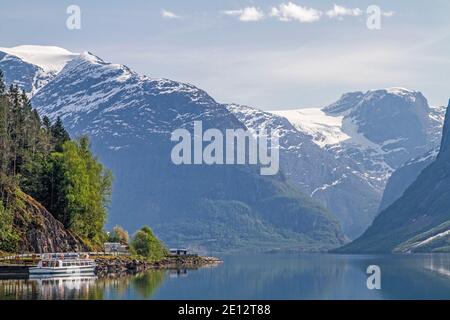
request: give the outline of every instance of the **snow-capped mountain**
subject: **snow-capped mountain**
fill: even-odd
[[[342,222],[346,233],[351,237],[359,235],[370,223],[377,213],[380,200],[387,182],[392,173],[406,162],[415,158],[421,159],[428,152],[439,147],[443,120],[445,115],[445,108],[430,108],[425,98],[420,92],[399,88],[349,93],[345,94],[336,102],[324,108],[311,108],[281,111],[272,111],[274,115],[287,119],[297,131],[303,146],[295,149],[286,139],[282,153],[282,169],[300,188],[321,202],[338,215]],[[256,124],[246,113],[239,117],[250,128]],[[313,160],[309,165],[304,160],[304,153],[310,154]],[[243,112],[235,108],[237,114]],[[312,149],[311,143],[317,147]]]
[[[5,72],[7,81],[17,83],[32,93],[32,103],[40,113],[54,119],[60,116],[72,135],[89,134],[95,152],[115,176],[113,201],[110,213],[110,225],[121,224],[132,231],[144,224],[150,224],[162,239],[172,246],[199,246],[214,250],[259,249],[271,249],[322,250],[342,245],[344,238],[338,220],[320,204],[287,182],[282,174],[264,177],[259,175],[259,166],[222,166],[194,165],[176,166],[170,161],[171,150],[174,144],[170,139],[171,131],[180,128],[191,128],[194,120],[201,120],[204,128],[230,129],[245,128],[244,124],[222,104],[217,102],[202,90],[190,84],[140,75],[123,65],[109,63],[88,52],[73,55],[70,60],[59,59],[53,64],[41,57],[34,56],[34,63],[26,61],[30,55],[45,52],[45,47],[15,57],[8,53],[8,58],[1,61],[0,67]],[[45,71],[44,60],[47,67],[58,65],[49,75],[49,80],[40,86],[30,85],[33,73],[13,67],[17,64],[35,71],[34,75]],[[25,73],[29,82],[21,81]]]
[[[372,183],[383,187],[392,172],[407,161],[425,153],[439,145],[440,135],[445,110],[441,108],[431,108],[422,94],[416,91],[412,91],[402,88],[390,88],[381,90],[373,90],[365,93],[357,92],[344,94],[338,101],[322,109],[316,108],[273,112],[287,118],[301,131],[310,135],[315,143],[322,148],[330,150],[341,156],[348,156],[360,162],[367,177]]]
[[[226,109],[216,102],[205,92],[191,85],[164,79],[158,79],[139,75],[123,65],[107,63],[94,55],[86,52],[80,55],[68,63],[65,67],[52,81],[45,86],[45,90],[39,91],[33,96],[32,101],[35,106],[40,106],[39,111],[53,119],[59,116],[68,124],[70,130],[75,134],[88,134],[97,138],[107,138],[108,147],[113,149],[126,148],[130,140],[138,139],[144,141],[151,133],[169,135],[174,129],[190,125],[195,119],[213,120],[215,125],[219,124],[223,127],[231,127],[242,126],[237,120],[230,116]]]
[[[280,149],[280,166],[283,171],[298,188],[320,202],[337,215],[341,222],[345,233],[352,238],[361,234],[374,218],[378,208],[382,193],[382,188],[366,177],[364,169],[358,162],[349,157],[338,156],[331,150],[325,148],[324,140],[328,139],[334,143],[342,139],[342,134],[333,132],[340,131],[338,124],[339,118],[328,117],[319,109],[300,110],[272,113],[245,106],[232,104],[226,107],[241,121],[250,129],[264,129],[276,132],[279,137]],[[314,138],[314,133],[328,136],[319,141]],[[303,121],[303,116],[309,117],[309,122]],[[299,114],[302,119],[298,119]]]
[[[56,76],[64,67],[67,63],[79,55],[68,51],[62,48],[57,47],[37,46],[26,45],[10,48],[6,48],[0,47],[0,67],[5,73],[6,82],[10,83],[14,82],[31,95],[32,95]]]

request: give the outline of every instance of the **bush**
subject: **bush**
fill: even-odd
[[[155,261],[159,260],[163,258],[167,255],[167,250],[162,242],[154,235],[152,231],[148,226],[145,226],[135,234],[133,239],[131,243],[131,247],[135,253],[146,258],[151,261]]]
[[[127,231],[125,230],[120,226],[115,226],[117,227],[114,227],[112,232],[109,235],[108,241],[111,242],[118,242],[122,244],[127,245],[129,242],[129,235]]]

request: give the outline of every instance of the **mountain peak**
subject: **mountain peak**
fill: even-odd
[[[92,63],[106,63],[104,60],[99,57],[88,51],[85,51],[81,53],[79,57],[82,59]]]
[[[399,87],[390,87],[390,88],[370,90],[364,93],[360,91],[345,93],[335,102],[327,106],[323,109],[326,114],[343,115],[356,110],[366,102],[373,100],[374,101],[378,101],[387,98],[400,98],[409,102],[413,102],[419,101],[422,106],[427,105],[425,97],[423,96],[421,92]]]
[[[63,69],[67,62],[80,55],[79,54],[71,52],[63,48],[54,46],[25,45],[8,48],[0,47],[0,51],[12,56],[14,56],[25,62],[38,66],[46,72],[58,73]]]
[[[328,114],[337,115],[344,113],[349,110],[353,108],[364,96],[364,93],[360,91],[355,91],[357,92],[352,92],[344,93],[339,99],[339,100],[332,104],[323,108],[323,111]]]
[[[401,87],[390,87],[385,89],[388,93],[393,94],[402,95],[409,94],[413,94],[417,92],[418,91],[411,90]]]
[[[365,95],[365,99],[382,99],[386,97],[386,96],[391,97],[395,97],[412,102],[421,101],[426,100],[422,93],[419,91],[412,90],[400,87],[392,87],[388,88],[375,90],[369,90]]]

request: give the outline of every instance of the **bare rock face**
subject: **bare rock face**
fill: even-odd
[[[86,251],[88,248],[81,238],[72,232],[64,228],[63,224],[57,220],[39,203],[31,197],[20,191],[15,191],[12,199],[15,203],[14,208],[14,225],[17,231],[20,235],[19,246],[19,252],[28,253],[68,252],[73,252]]]

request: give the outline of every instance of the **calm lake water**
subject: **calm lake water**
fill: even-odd
[[[0,280],[0,299],[450,299],[450,255],[439,254],[431,255],[388,255],[354,256],[319,254],[261,254],[259,255],[237,255],[223,256],[224,264],[220,266],[195,270],[151,271],[146,273],[112,279],[96,279],[95,277],[22,280]],[[381,269],[381,290],[369,290],[366,285],[367,275],[366,270],[369,265],[378,265]]]

